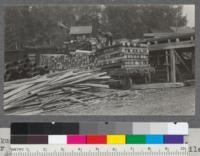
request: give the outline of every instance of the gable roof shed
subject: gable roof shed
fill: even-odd
[[[92,32],[92,26],[72,26],[70,29],[70,33],[69,31],[70,35],[78,35],[91,34]]]

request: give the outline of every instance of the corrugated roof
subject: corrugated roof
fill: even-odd
[[[87,34],[91,34],[92,32],[92,26],[72,26],[70,29],[70,34],[72,35]]]

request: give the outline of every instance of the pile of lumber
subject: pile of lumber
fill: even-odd
[[[122,51],[124,55],[125,60],[124,63],[124,68],[129,69],[136,67],[144,67],[149,66],[149,55],[148,50],[147,48],[139,47],[124,47],[123,46]]]
[[[69,70],[71,71],[65,71],[48,74],[41,76],[37,76],[33,78],[27,79],[16,80],[16,81],[5,82],[4,89],[4,110],[9,114],[38,114],[46,112],[51,111],[62,109],[72,105],[77,104],[87,106],[92,103],[95,99],[102,98],[106,95],[97,93],[99,88],[109,88],[108,82],[110,79],[110,77],[106,75],[106,72],[94,71],[90,70],[80,71]]]
[[[46,66],[51,70],[57,70],[55,71],[62,70],[77,69],[88,69],[91,65],[93,63],[91,59],[89,58],[91,57],[90,54],[82,52],[81,54],[80,50],[75,53],[71,54],[41,54],[40,57],[40,66]]]
[[[104,49],[101,50],[98,54],[96,61],[97,66],[103,68],[101,69],[106,69],[106,71],[112,70],[115,69],[125,71],[121,73],[127,72],[132,74],[136,74],[140,73],[149,72],[150,67],[149,62],[149,52],[147,47],[146,46],[130,45],[130,44],[125,46],[123,45],[119,45],[117,46]]]

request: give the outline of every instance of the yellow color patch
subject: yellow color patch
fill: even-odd
[[[107,144],[125,144],[125,135],[107,135]]]

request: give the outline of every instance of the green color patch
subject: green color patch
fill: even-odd
[[[146,144],[146,136],[144,135],[126,135],[126,144]]]

